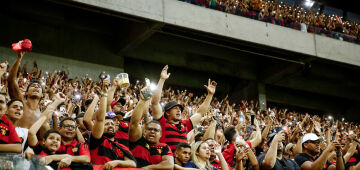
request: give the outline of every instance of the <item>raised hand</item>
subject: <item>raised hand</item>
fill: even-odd
[[[217,83],[215,81],[211,81],[209,78],[208,83],[207,87],[205,84],[204,86],[207,90],[209,94],[214,94],[216,89]]]
[[[216,155],[217,154],[221,154],[221,145],[220,144],[216,142],[214,151]]]
[[[110,84],[110,80],[106,78],[106,79],[103,80],[102,93],[107,94],[108,90],[108,85]]]
[[[55,97],[57,98],[55,99],[61,103],[65,102],[66,98],[66,96],[62,93],[57,93]]]
[[[284,131],[283,130],[281,131],[275,135],[274,140],[273,138],[273,142],[276,142],[276,144],[283,141],[285,138]]]
[[[149,93],[147,88],[148,87],[144,87],[144,88],[140,90],[140,94],[139,97],[141,100],[145,100],[146,101],[150,99],[152,95],[153,94]],[[144,96],[145,93],[148,93],[150,94],[147,96],[146,95]]]
[[[168,79],[171,73],[169,73],[167,72],[168,68],[168,65],[166,65],[162,70],[160,75],[160,79],[166,80],[167,79]]]
[[[0,76],[1,76],[7,71],[8,63],[6,60],[5,62],[1,63],[0,66]]]

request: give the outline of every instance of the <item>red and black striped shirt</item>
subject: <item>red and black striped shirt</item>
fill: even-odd
[[[175,153],[175,151],[177,144],[182,143],[188,143],[187,138],[187,133],[191,131],[194,128],[190,119],[180,121],[178,124],[174,124],[170,122],[163,116],[157,121],[159,121],[162,127],[162,135],[160,139],[160,143],[166,143],[170,148],[173,153]]]
[[[130,149],[136,159],[138,169],[139,168],[146,166],[160,163],[162,160],[162,156],[167,155],[172,156],[172,153],[168,145],[164,143],[159,143],[155,145],[149,145],[146,141],[144,137],[142,136],[138,141],[134,142],[130,142]]]
[[[117,133],[116,131],[115,137],[114,137],[117,142],[126,146],[129,147],[129,140],[128,142],[129,137],[128,134],[130,121],[131,119],[131,117],[127,117],[129,118],[126,118],[120,121],[119,127]]]
[[[115,160],[124,160],[126,156],[127,157],[135,161],[135,159],[127,147],[115,141],[114,142],[112,141],[108,138],[103,136],[99,139],[93,138],[91,135],[90,141],[90,145],[91,163],[94,164],[99,164],[103,165],[107,162]]]
[[[68,154],[74,156],[80,156],[85,155],[90,157],[90,153],[89,148],[87,143],[78,142],[76,139],[73,139],[73,142],[70,144],[64,144],[62,140],[60,147],[57,152],[57,154]]]

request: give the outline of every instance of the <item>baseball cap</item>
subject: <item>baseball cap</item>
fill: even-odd
[[[302,144],[308,141],[314,141],[322,139],[320,138],[315,134],[313,133],[307,133],[307,135],[306,133],[302,139]]]
[[[113,107],[116,103],[120,102],[120,103],[123,107],[126,103],[126,100],[123,98],[118,99],[120,100],[114,101],[111,103],[111,108],[113,108]]]
[[[269,145],[270,145],[273,139],[277,133],[275,132],[272,133],[268,135],[266,143]]]
[[[286,153],[290,152],[288,151],[296,144],[290,143],[286,145],[285,149],[285,153]]]
[[[183,106],[174,101],[170,101],[172,102],[168,102],[164,107],[164,110],[165,112],[170,110],[172,108],[176,106],[179,106],[182,112],[183,110]]]
[[[111,118],[113,118],[117,116],[114,112],[107,112],[107,116]]]

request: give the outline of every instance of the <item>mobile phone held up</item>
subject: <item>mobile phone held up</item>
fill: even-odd
[[[256,116],[253,112],[251,115],[251,123],[252,127],[254,124],[255,116]]]
[[[143,92],[143,97],[146,98],[148,98],[149,97],[151,93],[150,88],[150,80],[147,78],[145,78],[145,85],[147,89],[147,90],[144,94]]]

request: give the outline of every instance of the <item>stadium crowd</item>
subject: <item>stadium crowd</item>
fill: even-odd
[[[337,15],[325,15],[323,11],[315,10],[306,10],[300,6],[288,5],[288,4],[271,0],[266,1],[264,0],[179,0],[213,9],[219,10],[224,12],[242,16],[258,20],[291,28],[306,32],[318,34],[350,42],[360,43],[360,25],[352,20],[347,21],[343,18]]]
[[[261,111],[257,101],[244,101],[230,102],[227,96],[221,99],[214,96],[217,83],[209,79],[204,86],[205,94],[197,96],[186,90],[163,88],[167,78],[176,78],[176,74],[171,76],[167,65],[160,71],[160,77],[156,87],[150,88],[148,81],[129,84],[128,78],[117,76],[112,80],[105,74],[101,72],[98,82],[87,76],[70,78],[70,71],[63,69],[47,72],[42,71],[35,62],[31,71],[27,72],[26,64],[20,68],[25,52],[20,52],[10,67],[6,61],[0,64],[1,89],[0,98],[0,152],[14,155],[31,160],[38,160],[43,165],[57,169],[95,169],[100,167],[104,169],[123,168],[158,169],[255,169],[299,169],[308,170],[335,169],[340,170],[347,169],[351,170],[360,169],[359,127],[356,123],[337,120],[329,115],[325,116],[302,114],[285,109],[269,108]],[[16,166],[16,162],[3,161],[0,165],[0,170]],[[41,169],[31,164],[30,164],[28,169]]]

